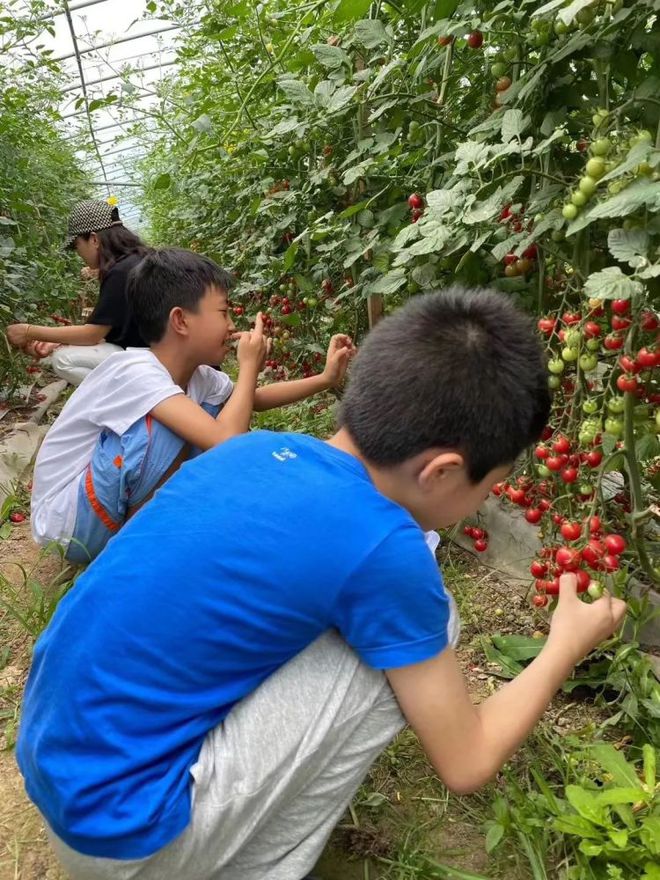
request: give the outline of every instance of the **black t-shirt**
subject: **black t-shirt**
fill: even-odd
[[[92,314],[87,323],[99,325],[109,325],[111,329],[106,336],[106,341],[124,348],[133,347],[149,347],[142,338],[136,323],[132,316],[127,297],[127,281],[129,272],[142,260],[142,254],[130,254],[119,259],[112,267],[101,282],[99,298]]]

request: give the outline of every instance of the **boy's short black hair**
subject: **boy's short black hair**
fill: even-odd
[[[430,448],[457,449],[465,456],[469,478],[477,484],[494,468],[512,463],[529,444],[537,440],[547,422],[551,404],[545,356],[530,318],[513,305],[511,298],[488,289],[468,290],[455,286],[441,292],[415,296],[397,312],[381,321],[367,336],[354,363],[339,414],[340,425],[347,428],[361,453],[375,465],[394,466]]]
[[[149,344],[160,341],[165,334],[171,310],[177,306],[195,312],[200,301],[210,287],[216,287],[227,293],[234,287],[234,280],[231,274],[206,257],[184,249],[170,247],[150,250],[137,266],[130,272],[127,287],[129,305],[144,341]]]

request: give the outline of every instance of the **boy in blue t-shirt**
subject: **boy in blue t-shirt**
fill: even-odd
[[[546,423],[550,406],[544,360],[530,323],[506,297],[490,291],[454,289],[415,298],[372,330],[359,353],[343,403],[338,432],[326,443],[304,435],[259,432],[236,438],[187,463],[119,533],[65,597],[36,647],[25,696],[17,754],[28,792],[47,822],[53,846],[73,880],[297,880],[307,875],[370,765],[405,722],[410,722],[441,779],[454,791],[471,792],[491,778],[525,738],[577,661],[621,623],[626,604],[608,595],[588,606],[577,598],[575,576],[565,574],[549,637],[540,655],[520,676],[476,707],[472,704],[449,637],[449,599],[422,531],[447,526],[474,512]]]

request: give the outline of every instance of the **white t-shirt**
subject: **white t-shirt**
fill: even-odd
[[[106,429],[120,435],[164,400],[178,394],[185,394],[197,403],[223,404],[231,394],[233,386],[228,376],[208,366],[197,367],[185,391],[175,383],[167,370],[149,349],[130,349],[113,354],[91,372],[74,392],[46,436],[37,456],[34,470],[31,511],[32,534],[35,541],[42,545],[52,541],[69,542],[75,526],[79,485],[91,458],[100,433]]]

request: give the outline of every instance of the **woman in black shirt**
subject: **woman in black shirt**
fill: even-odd
[[[100,363],[111,354],[129,347],[147,347],[131,316],[126,293],[127,278],[131,269],[138,264],[148,249],[138,237],[123,225],[117,209],[102,201],[84,201],[75,207],[69,219],[66,249],[75,249],[92,272],[98,272],[100,291],[96,306],[85,324],[62,327],[37,326],[29,324],[13,324],[6,329],[9,343],[36,357],[52,356],[51,365],[55,374],[77,386]]]

